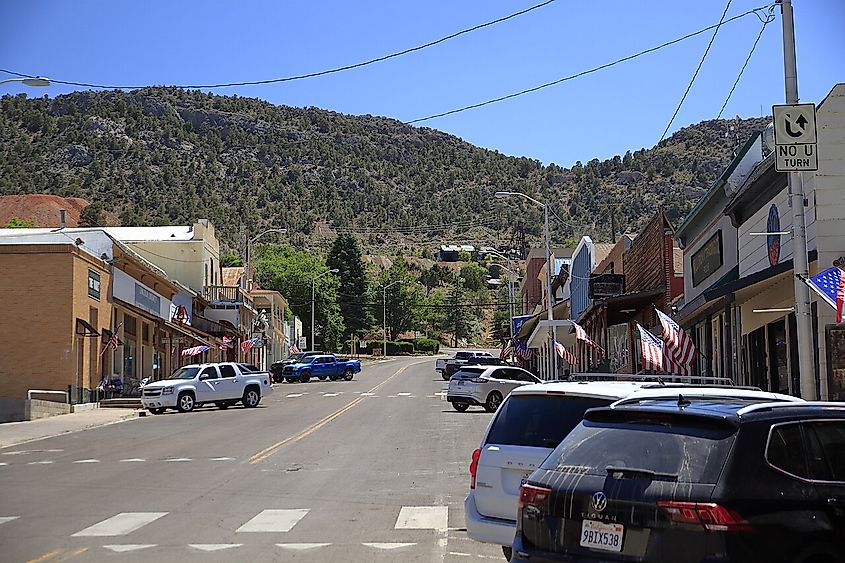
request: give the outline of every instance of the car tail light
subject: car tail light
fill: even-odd
[[[551,493],[551,489],[546,487],[541,487],[527,484],[523,484],[520,489],[518,508],[521,512],[525,508],[530,506],[535,508],[542,512],[547,512],[548,510]]]
[[[478,464],[481,452],[481,448],[478,448],[473,451],[471,459],[470,469],[471,479],[471,489],[476,489],[476,480]]]
[[[468,382],[475,383],[484,383],[487,381],[483,378],[472,378],[468,380],[470,381]]]
[[[705,503],[670,501],[658,501],[657,505],[666,510],[673,522],[688,524],[700,525],[709,531],[731,531],[742,532],[751,530],[751,526],[740,514],[735,511],[715,503]]]

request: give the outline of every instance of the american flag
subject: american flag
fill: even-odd
[[[188,348],[181,351],[181,356],[185,357],[194,356],[202,353],[208,350],[210,346],[204,345]]]
[[[116,332],[112,332],[108,342],[108,347],[109,347],[114,351],[118,350],[119,344],[119,340],[117,335]]]
[[[697,355],[697,351],[690,337],[679,326],[673,319],[661,311],[656,309],[657,316],[660,322],[664,341],[664,356],[666,360],[664,367],[668,373],[684,375],[690,375],[691,367]]]
[[[813,289],[827,302],[836,309],[836,323],[841,323],[845,314],[845,270],[839,267],[832,267],[816,275],[811,277],[807,283]]]
[[[504,344],[502,349],[500,353],[500,359],[505,359],[510,355],[513,350],[513,345],[511,340],[507,340]]]
[[[636,323],[640,336],[643,365],[643,370],[653,370],[658,371],[663,369],[663,342],[643,327],[638,323]]]
[[[289,347],[289,354],[291,354],[291,355],[299,353],[300,351],[297,345],[295,344],[294,344]]]
[[[241,343],[241,349],[244,353],[250,350],[257,344],[261,337],[257,336],[250,339],[246,340]]]
[[[222,341],[220,345],[220,350],[226,350],[232,347],[232,342],[233,338],[229,336],[223,336]]]
[[[600,350],[603,350],[599,345],[588,336],[584,328],[577,323],[573,323],[577,340],[585,343],[589,347]]]
[[[577,363],[577,358],[574,354],[564,347],[562,343],[556,341],[554,345],[557,353],[560,357],[567,361],[570,366],[575,366]]]
[[[530,360],[533,356],[532,350],[527,347],[527,345],[515,339],[513,342],[514,352],[516,356],[523,360]]]

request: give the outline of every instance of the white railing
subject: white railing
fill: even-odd
[[[31,389],[27,391],[27,399],[32,400],[32,393],[41,394],[58,394],[64,396],[65,400],[64,403],[69,403],[69,396],[67,391],[44,390],[36,389]]]

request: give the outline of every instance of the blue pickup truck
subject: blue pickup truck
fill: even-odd
[[[344,361],[338,361],[334,355],[314,355],[303,359],[298,363],[284,366],[282,370],[282,376],[285,381],[290,383],[295,382],[307,383],[313,377],[323,380],[328,379],[333,380],[342,379],[349,381],[353,379],[354,374],[361,371],[360,361],[356,360]]]

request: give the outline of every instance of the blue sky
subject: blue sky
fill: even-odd
[[[478,0],[377,1],[373,0],[181,1],[146,0],[142,2],[30,0],[0,2],[0,68],[70,81],[128,85],[213,83],[275,78],[349,64],[397,51],[527,8],[541,0],[500,1]],[[364,68],[298,82],[215,90],[219,94],[259,97],[276,104],[319,107],[345,113],[382,115],[406,121],[521,90],[621,58],[718,22],[726,3],[676,0],[578,2],[559,0],[528,14],[421,51]],[[516,99],[424,123],[483,147],[565,166],[655,145],[658,141],[690,79],[713,32],[709,32],[650,55]],[[845,80],[845,0],[795,0],[799,90],[802,101],[820,102],[836,82]],[[761,22],[752,15],[722,27],[691,91],[670,131],[716,116],[760,28]],[[723,117],[749,117],[771,112],[770,105],[784,102],[780,9],[774,22],[769,25]],[[2,84],[0,92],[55,96],[74,89],[57,85],[36,89]],[[759,0],[733,0],[728,17],[765,4]]]

